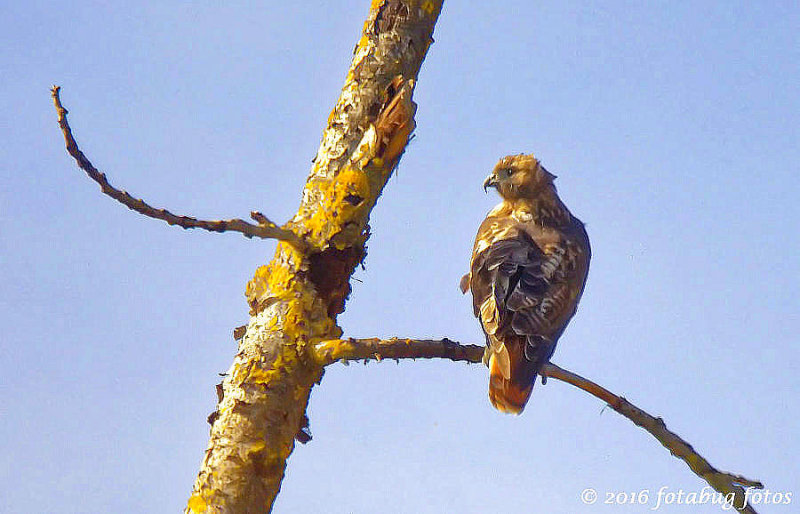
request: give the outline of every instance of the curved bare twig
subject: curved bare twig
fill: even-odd
[[[275,239],[288,242],[302,250],[307,249],[308,245],[306,241],[293,231],[280,227],[259,212],[253,211],[250,216],[259,224],[253,224],[238,218],[226,220],[201,220],[188,216],[176,215],[165,209],[158,209],[151,206],[141,199],[136,199],[125,191],[117,189],[109,183],[104,173],[97,170],[80,149],[75,140],[67,120],[68,111],[62,105],[60,99],[60,86],[52,86],[51,93],[58,116],[58,123],[64,135],[67,151],[75,160],[80,168],[93,180],[98,183],[103,193],[118,201],[130,209],[146,216],[164,221],[171,225],[176,225],[185,229],[198,228],[214,232],[239,232],[248,238],[256,237],[266,239]]]
[[[704,480],[740,512],[751,514],[756,512],[746,501],[745,488],[764,488],[761,482],[716,469],[689,444],[679,436],[667,429],[662,418],[652,416],[626,400],[591,381],[549,362],[543,369],[541,374],[572,385],[604,401],[613,409],[652,435],[676,457],[684,461],[695,474]],[[384,340],[375,338],[367,339],[350,339],[324,340],[311,348],[313,358],[323,367],[337,361],[417,358],[439,358],[476,363],[481,363],[485,347],[474,345],[463,345],[445,338],[440,340],[394,339]]]

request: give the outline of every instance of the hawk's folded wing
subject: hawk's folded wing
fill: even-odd
[[[506,341],[524,338],[523,355],[538,368],[550,358],[556,341],[563,331],[569,318],[574,314],[576,289],[571,282],[575,277],[581,250],[573,242],[562,239],[541,249],[524,230],[507,230],[502,238],[492,241],[485,241],[484,248],[473,258],[469,278],[472,291],[475,315],[480,318],[491,350],[495,352],[503,352]]]

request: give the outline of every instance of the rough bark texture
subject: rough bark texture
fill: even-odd
[[[441,9],[442,0],[375,0],[372,5],[340,97],[331,115],[303,193],[301,206],[287,227],[305,239],[311,250],[303,251],[281,241],[271,262],[257,270],[246,291],[252,314],[237,354],[223,382],[217,411],[210,417],[212,425],[209,445],[185,512],[269,512],[280,487],[288,457],[293,450],[295,438],[304,439],[305,413],[312,386],[321,380],[323,367],[309,351],[317,342],[341,337],[336,320],[350,291],[349,277],[365,256],[369,214],[398,161],[414,128],[412,94],[417,75],[432,38],[433,28]]]

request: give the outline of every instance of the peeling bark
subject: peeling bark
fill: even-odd
[[[281,485],[287,458],[293,450],[295,439],[308,440],[306,409],[312,387],[322,379],[323,366],[313,358],[312,346],[320,341],[338,338],[343,333],[335,322],[350,292],[350,275],[364,259],[370,213],[403,152],[414,127],[415,106],[411,100],[416,77],[432,39],[432,32],[442,6],[442,0],[375,0],[372,5],[340,97],[331,114],[303,193],[299,211],[285,227],[300,236],[314,250],[306,250],[281,242],[271,263],[258,269],[245,291],[252,315],[239,345],[239,350],[222,384],[222,396],[215,414],[209,418],[212,423],[209,445],[185,512],[269,512]]]

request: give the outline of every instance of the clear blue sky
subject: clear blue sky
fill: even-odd
[[[369,255],[341,321],[347,336],[443,337],[474,343],[483,341],[469,302],[457,289],[478,223],[497,199],[483,194],[480,183],[497,158],[508,153],[534,152],[555,175],[563,199],[587,224],[595,254],[584,299],[553,360],[616,391],[665,421],[718,467],[761,479],[773,491],[795,493],[792,506],[763,506],[759,512],[794,513],[800,500],[799,388],[800,199],[800,6],[779,2],[448,2],[416,89],[418,132],[373,214]],[[0,322],[4,328],[0,349],[0,512],[176,512],[184,506],[207,442],[206,416],[215,408],[214,386],[237,350],[230,331],[248,320],[243,288],[257,266],[271,259],[275,243],[179,229],[136,215],[100,193],[65,153],[47,88],[57,82],[81,147],[115,184],[159,206],[206,218],[245,216],[255,208],[282,222],[294,212],[324,125],[341,87],[369,1],[292,2],[4,2],[0,8],[0,112]],[[646,512],[654,506],[582,506],[578,494],[588,486],[604,492],[700,491],[705,484],[647,434],[585,394],[555,380],[538,389],[522,417],[503,416],[488,406],[486,368],[441,361],[332,366],[314,391],[309,412],[314,440],[293,453],[275,512]],[[719,507],[672,507],[665,512],[719,512]]]

